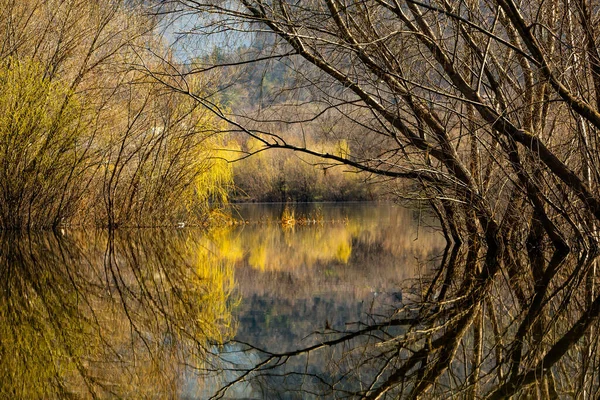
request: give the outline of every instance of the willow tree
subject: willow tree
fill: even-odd
[[[223,111],[210,98],[189,90],[181,84],[169,86],[189,95],[242,132],[262,142],[264,148],[282,148],[315,155],[327,160],[393,179],[408,179],[416,185],[415,196],[429,200],[449,241],[466,244],[463,263],[445,262],[423,298],[429,306],[421,308],[419,317],[406,323],[421,333],[398,340],[397,354],[381,352],[381,372],[356,393],[376,399],[393,390],[416,397],[431,390],[440,395],[457,392],[500,398],[531,389],[549,396],[569,392],[563,360],[568,357],[587,361],[578,371],[578,390],[598,390],[598,376],[593,373],[594,345],[592,333],[600,311],[594,259],[597,247],[597,225],[600,220],[599,164],[600,86],[597,2],[584,0],[554,0],[517,3],[513,0],[456,1],[452,0],[313,0],[298,2],[271,0],[209,1],[173,0],[161,4],[186,22],[184,35],[216,35],[220,40],[228,35],[242,37],[242,43],[261,42],[219,65],[223,67],[283,64],[289,73],[277,97],[277,113],[254,107],[237,114]],[[348,141],[351,150],[343,156],[308,148],[301,139],[283,136],[277,126],[321,120],[326,133]],[[172,73],[180,82],[194,74],[215,70],[215,65],[192,64]],[[452,372],[458,349],[470,348],[463,378]],[[565,262],[569,253],[578,255],[578,262]],[[511,299],[508,304],[497,301],[498,297]],[[579,357],[568,353],[580,348]]]
[[[201,222],[210,201],[222,198],[230,178],[228,167],[214,162],[216,142],[211,136],[220,123],[184,96],[166,92],[155,82],[148,79],[131,67],[140,50],[151,47],[155,52],[169,53],[158,33],[159,20],[145,12],[142,1],[99,1],[78,0],[58,1],[0,0],[0,88],[0,111],[0,229],[35,229],[77,224],[93,224],[101,226],[136,225],[161,225],[184,221]],[[195,89],[203,89],[207,82],[197,81]]]

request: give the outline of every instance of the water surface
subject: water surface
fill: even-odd
[[[129,230],[89,232],[67,230],[55,234],[3,235],[1,244],[0,355],[0,398],[128,397],[157,397],[206,398],[240,373],[221,371],[234,365],[245,366],[261,361],[259,351],[240,351],[244,343],[273,352],[287,351],[324,340],[317,332],[343,331],[361,321],[373,320],[399,306],[419,287],[418,278],[445,245],[439,233],[419,224],[419,212],[388,204],[353,204],[296,205],[292,210],[297,223],[280,224],[283,205],[236,205],[237,223],[206,232],[196,229]],[[274,388],[253,383],[236,385],[225,392],[225,397],[262,398]],[[323,367],[319,359],[311,369]]]
[[[418,223],[419,212],[390,204],[354,203],[326,203],[314,205],[307,204],[294,207],[298,219],[321,216],[321,222],[290,226],[278,224],[283,205],[250,204],[238,207],[240,216],[250,222],[231,231],[227,234],[237,249],[235,276],[241,301],[236,314],[240,321],[236,338],[278,350],[288,350],[298,345],[300,340],[313,331],[327,327],[342,329],[349,323],[365,317],[377,297],[383,296],[390,306],[395,307],[403,292],[422,271],[430,267],[433,257],[442,253],[445,243],[438,231]]]

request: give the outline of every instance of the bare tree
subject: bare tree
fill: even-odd
[[[586,364],[575,387],[590,396],[597,390],[598,376],[593,373],[595,341],[589,334],[600,313],[600,300],[596,288],[597,225],[600,219],[599,167],[600,89],[597,4],[592,1],[536,1],[520,4],[512,0],[468,1],[437,0],[421,2],[416,0],[202,1],[175,0],[162,2],[161,11],[197,21],[184,35],[242,35],[243,40],[263,43],[216,66],[191,62],[156,78],[191,97],[229,123],[232,128],[261,141],[265,149],[282,148],[318,156],[329,162],[347,165],[372,174],[395,179],[408,179],[417,185],[413,194],[430,202],[449,241],[465,245],[459,263],[447,261],[433,277],[430,288],[421,300],[418,317],[396,320],[411,326],[403,335],[381,340],[387,349],[370,358],[382,363],[380,372],[355,393],[372,399],[398,392],[412,398],[428,393],[503,398],[518,393],[548,397],[572,393],[563,360],[571,356]],[[277,108],[251,107],[236,113],[220,108],[214,96],[193,92],[185,83],[191,76],[223,67],[246,65],[264,66],[266,62],[284,64],[289,75],[277,96]],[[284,136],[278,126],[321,120],[324,126],[333,120],[345,121],[343,132],[330,123],[328,133],[348,140],[349,152],[336,155],[306,146],[302,138]],[[463,363],[465,374],[456,375],[457,363]],[[271,355],[269,359],[280,360],[290,355]]]

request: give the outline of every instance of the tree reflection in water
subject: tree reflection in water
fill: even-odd
[[[230,292],[233,288],[233,272],[230,264],[223,263],[192,233],[122,231],[117,233],[102,232],[91,235],[79,233],[65,235],[41,234],[22,236],[6,233],[1,236],[0,268],[2,291],[0,302],[0,398],[45,398],[94,397],[157,398],[194,395],[199,389],[200,376],[193,371],[211,370],[209,352],[212,343],[225,341],[232,333]]]
[[[578,258],[566,253],[543,254],[534,250],[522,255],[511,248],[475,246],[468,249],[457,247],[447,248],[437,268],[405,292],[404,302],[388,315],[373,315],[356,329],[342,331],[327,329],[318,334],[318,342],[292,351],[277,352],[238,342],[239,360],[248,360],[247,354],[261,358],[258,363],[241,362],[236,380],[222,386],[214,397],[228,397],[239,382],[251,382],[255,392],[286,398],[474,398],[501,399],[515,396],[521,398],[596,398],[599,393],[599,361],[597,333],[600,301],[594,282],[595,255],[585,253]]]
[[[523,250],[471,241],[469,247],[448,247],[432,268],[406,283],[399,296],[388,296],[383,307],[369,306],[360,323],[344,325],[332,320],[321,322],[323,315],[311,302],[308,287],[321,278],[320,285],[337,282],[343,286],[372,274],[376,284],[393,278],[414,253],[425,254],[414,242],[406,240],[404,250],[389,245],[405,241],[384,226],[363,221],[361,230],[354,224],[306,227],[285,231],[274,223],[268,232],[256,225],[214,231],[211,238],[192,230],[146,230],[18,236],[6,233],[1,236],[0,271],[2,288],[0,303],[0,398],[124,397],[239,398],[490,398],[591,398],[600,395],[598,342],[597,336],[600,301],[595,279],[595,254],[546,253],[535,248]],[[232,312],[238,302],[233,276],[234,266],[240,282],[238,294],[246,296],[243,279],[257,286],[273,286],[255,298],[261,301],[275,293],[283,299],[294,287],[304,301],[305,314],[297,312],[297,319],[316,313],[320,324],[298,320],[295,324],[322,330],[292,348],[252,339],[240,324],[236,342]],[[330,261],[342,268],[347,277],[336,277]],[[408,231],[408,220],[398,219],[394,224]],[[362,288],[351,288],[353,301],[360,297]],[[381,257],[370,256],[366,249],[378,249]],[[280,285],[275,277],[290,279],[288,285]],[[251,299],[237,309],[255,305]],[[287,301],[286,308],[301,304]],[[338,249],[350,249],[349,255]]]

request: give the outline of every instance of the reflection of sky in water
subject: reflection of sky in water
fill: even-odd
[[[238,370],[249,369],[260,362],[260,357],[255,351],[244,351],[242,345],[235,343],[219,346],[214,346],[210,349],[214,354],[218,354],[218,360],[214,360],[214,366],[227,371],[223,373],[213,374],[207,374],[203,371],[201,372],[187,367],[183,373],[184,377],[184,382],[181,392],[181,398],[196,399],[207,399],[214,395],[216,390],[237,378],[243,373],[233,371]],[[226,398],[256,399],[263,398],[261,391],[256,389],[248,382],[241,382],[232,386],[227,392]]]

